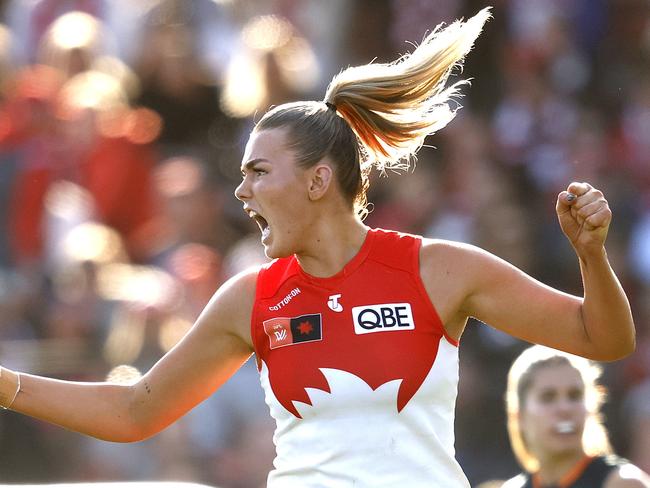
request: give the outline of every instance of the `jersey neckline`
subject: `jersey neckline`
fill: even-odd
[[[594,456],[585,455],[566,473],[561,478],[556,484],[550,485],[559,488],[568,488],[579,479],[589,465],[595,458]],[[548,485],[542,485],[540,479],[538,471],[532,475],[532,480],[533,488],[542,488]]]
[[[351,275],[365,260],[369,254],[377,232],[376,229],[369,228],[367,232],[364,240],[359,250],[345,265],[340,271],[333,275],[328,277],[320,277],[314,276],[304,271],[295,255],[292,256],[292,264],[302,278],[312,283],[322,285],[326,285],[335,283]]]

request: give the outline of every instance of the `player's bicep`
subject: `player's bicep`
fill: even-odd
[[[584,330],[581,314],[581,299],[545,285],[507,262],[489,253],[477,248],[471,248],[466,251],[466,262],[471,278],[468,284],[468,291],[462,306],[465,313],[511,335],[530,342],[542,344],[583,355],[588,347],[589,342]]]

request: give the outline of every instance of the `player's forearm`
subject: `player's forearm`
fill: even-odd
[[[106,383],[83,383],[58,380],[20,373],[20,390],[11,406],[12,410],[58,425],[67,429],[101,439],[116,442],[130,442],[139,440],[138,429],[134,426],[129,413],[133,387]]]
[[[632,353],[635,348],[635,329],[629,303],[624,291],[609,263],[604,248],[601,252],[579,256],[584,289],[584,298],[582,306],[582,317],[586,333],[592,345],[596,360],[607,361],[620,359]]]

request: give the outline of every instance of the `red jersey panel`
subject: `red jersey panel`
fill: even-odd
[[[259,275],[252,333],[259,367],[261,360],[267,364],[272,389],[282,405],[295,416],[300,416],[292,402],[297,401],[311,404],[305,388],[316,388],[329,392],[329,386],[319,368],[331,368],[351,372],[365,381],[373,390],[391,380],[402,379],[395,408],[399,412],[416,392],[432,366],[443,331],[442,325],[421,283],[418,270],[420,239],[413,236],[380,230],[370,230],[360,251],[337,275],[327,278],[316,278],[303,272],[294,256],[271,262]]]

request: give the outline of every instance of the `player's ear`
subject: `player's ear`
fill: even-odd
[[[308,194],[310,200],[315,201],[320,199],[326,194],[329,187],[331,185],[334,174],[331,166],[324,162],[322,162],[311,168],[311,176],[309,180]]]

